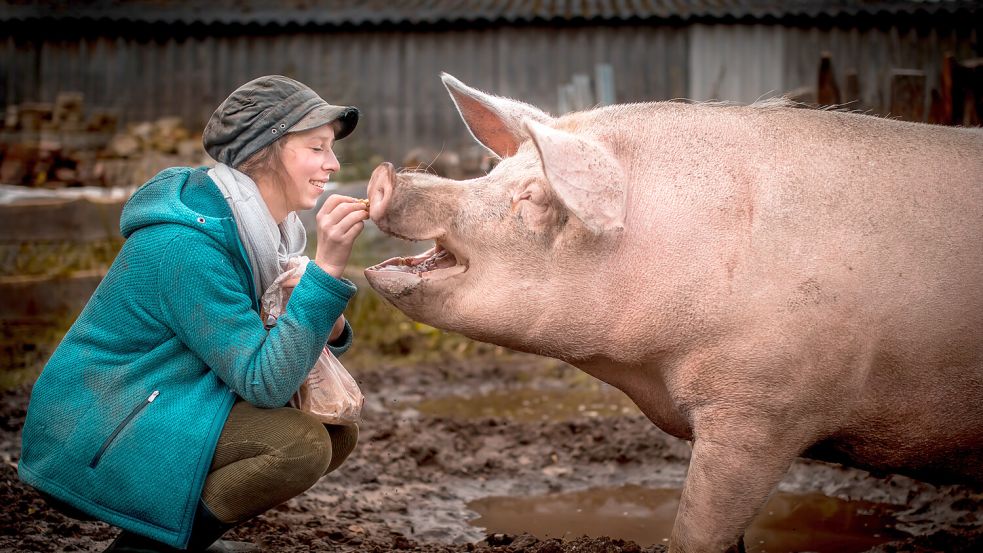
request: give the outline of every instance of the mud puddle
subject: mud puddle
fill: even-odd
[[[578,417],[612,417],[630,415],[639,413],[638,409],[624,394],[613,388],[568,389],[546,390],[528,388],[500,390],[478,395],[464,396],[444,396],[419,402],[414,407],[425,415],[468,420],[499,417],[522,423],[569,420]]]
[[[530,357],[491,355],[429,364],[408,364],[399,359],[352,371],[366,397],[358,447],[345,464],[305,493],[235,528],[227,538],[256,544],[261,550],[279,553],[338,552],[379,553],[399,551],[423,553],[664,553],[667,530],[625,541],[621,536],[633,536],[615,526],[617,519],[672,518],[676,499],[650,500],[633,496],[623,489],[680,489],[685,478],[691,450],[689,444],[662,433],[632,407],[630,415],[622,411],[627,401],[618,390],[592,386],[578,371]],[[983,549],[983,495],[963,487],[933,487],[904,477],[879,477],[837,465],[798,460],[780,484],[779,492],[897,505],[897,529],[914,535],[864,549],[869,553],[977,553]],[[35,491],[16,478],[21,432],[30,390],[26,387],[0,395],[0,500],[7,508],[0,510],[0,551],[47,553],[66,551],[94,553],[104,550],[118,530],[101,522],[75,521],[48,507]],[[501,510],[526,510],[522,498],[535,502],[552,495],[575,494],[584,490],[623,490],[607,502],[593,498],[605,523],[593,537],[565,540],[516,531],[483,530],[490,517],[471,524],[480,514],[480,499],[511,497]],[[822,502],[797,509],[792,520],[820,518]],[[771,539],[749,535],[750,551],[777,551]],[[830,535],[849,534],[836,528],[833,521],[823,524]],[[819,551],[817,544],[789,547],[798,551]],[[851,516],[872,525],[862,509]],[[549,535],[562,536],[570,526],[551,530]],[[576,531],[587,532],[587,522],[577,521]],[[562,511],[553,518],[579,520]],[[769,508],[778,515],[794,508]],[[548,516],[535,514],[538,524]]]
[[[542,539],[557,538],[568,540],[585,535],[591,537],[609,537],[633,541],[643,546],[668,543],[679,502],[680,489],[652,489],[634,485],[532,497],[490,497],[471,502],[468,507],[480,515],[472,524],[490,533],[520,534],[526,532]],[[840,500],[819,493],[799,494],[779,492],[769,501],[750,528],[745,541],[749,553],[778,553],[804,551],[820,553],[859,553],[877,545],[910,536],[895,529],[897,507],[869,502]]]

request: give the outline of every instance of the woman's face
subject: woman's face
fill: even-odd
[[[327,183],[330,175],[340,169],[339,163],[332,149],[335,137],[333,125],[324,125],[314,129],[288,134],[282,152],[283,167],[286,173],[283,180],[283,191],[284,207],[288,212],[314,208]]]

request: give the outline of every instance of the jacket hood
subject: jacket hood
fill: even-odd
[[[218,188],[207,175],[205,168],[176,167],[165,169],[138,189],[125,204],[121,215],[120,230],[123,237],[127,238],[141,228],[162,224],[177,224],[191,227],[211,236],[234,252],[236,242],[230,242],[227,230],[231,224],[235,229],[230,208]]]

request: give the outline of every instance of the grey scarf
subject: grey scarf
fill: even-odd
[[[305,249],[307,236],[305,228],[295,212],[290,212],[284,221],[278,225],[271,214],[255,182],[246,174],[221,163],[208,171],[208,176],[215,182],[230,206],[237,225],[238,233],[252,268],[256,294],[261,296],[287,266],[287,260],[292,257],[302,255]]]

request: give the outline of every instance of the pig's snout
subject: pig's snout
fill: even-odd
[[[367,196],[370,203],[369,215],[372,220],[378,224],[385,214],[387,208],[392,196],[395,178],[395,168],[390,162],[383,162],[374,170],[370,178],[367,188]]]

